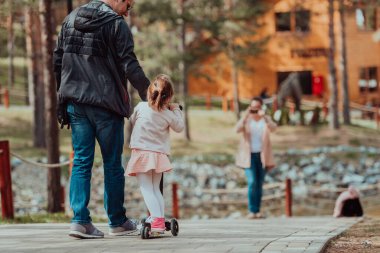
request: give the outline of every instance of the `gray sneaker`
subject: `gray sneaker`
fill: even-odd
[[[136,222],[132,221],[133,220],[128,219],[125,223],[118,227],[110,227],[109,230],[109,235],[114,236],[121,236],[133,233],[133,232],[137,231],[137,227]]]
[[[86,224],[71,223],[70,229],[69,236],[74,237],[81,239],[89,239],[104,238],[104,233],[98,230],[92,223]]]

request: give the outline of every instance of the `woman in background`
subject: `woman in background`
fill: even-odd
[[[271,169],[275,166],[270,139],[270,132],[272,132],[276,129],[277,125],[272,121],[270,117],[265,115],[262,109],[263,103],[262,99],[258,97],[255,97],[246,111],[235,127],[237,133],[242,133],[239,148],[236,157],[236,165],[245,169],[248,187],[248,205],[249,213],[247,217],[251,219],[260,218],[265,218],[260,211],[262,195],[263,184],[266,171]]]

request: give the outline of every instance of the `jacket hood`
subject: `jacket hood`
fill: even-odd
[[[96,30],[105,24],[111,21],[118,19],[122,19],[122,17],[115,13],[108,5],[101,1],[92,1],[88,4],[80,7],[75,18],[74,24],[74,28],[80,31],[85,32],[90,32]]]

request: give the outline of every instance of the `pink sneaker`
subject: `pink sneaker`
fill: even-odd
[[[152,222],[151,223],[151,231],[153,232],[157,232],[164,233],[165,229],[165,218],[156,217],[158,218],[153,218]]]

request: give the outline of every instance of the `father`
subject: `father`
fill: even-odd
[[[125,214],[126,210],[123,206],[125,181],[123,168],[121,162],[124,134],[123,135],[124,117],[129,117],[131,112],[126,84],[128,79],[134,88],[137,89],[142,100],[146,100],[146,90],[150,83],[139,64],[134,53],[134,44],[131,32],[123,17],[128,15],[129,10],[133,7],[134,0],[93,0],[70,13],[64,20],[54,53],[54,67],[57,81],[58,99],[58,121],[63,125],[72,126],[72,142],[75,156],[74,157],[70,188],[70,204],[74,214],[69,235],[78,238],[101,238],[105,235],[92,225],[88,206],[90,195],[91,172],[94,159],[95,139],[99,142],[104,164],[104,204],[109,220],[109,235],[124,235],[136,231],[136,224],[127,218]]]

